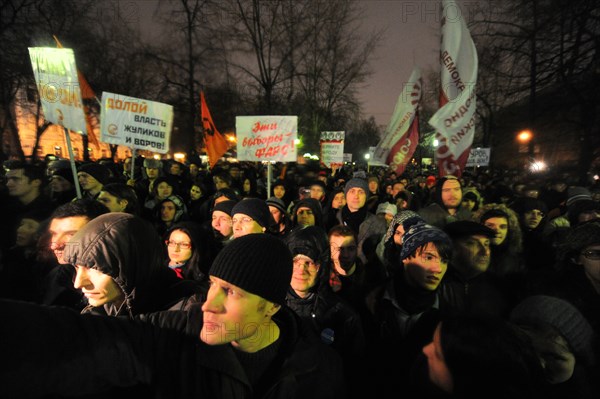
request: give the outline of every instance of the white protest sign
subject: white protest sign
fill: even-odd
[[[237,158],[241,161],[265,161],[288,162],[295,162],[297,157],[296,151],[296,147],[294,142],[297,136],[297,116],[236,116],[236,123],[237,147]]]
[[[74,54],[72,49],[58,48],[44,48],[39,47],[28,49],[45,119],[51,122],[83,135],[86,135],[86,124]]]
[[[137,149],[147,150],[163,154],[169,152],[169,143],[173,119],[173,107],[167,104],[106,92],[102,96],[101,121],[101,141],[108,143],[126,146]]]
[[[345,153],[344,152],[343,157],[344,162],[352,162],[352,155],[354,154],[350,153]]]
[[[483,166],[489,166],[490,154],[490,148],[471,148],[466,164],[466,167]]]
[[[344,145],[345,131],[325,131],[321,133],[320,141],[321,149],[321,163],[327,167],[342,166],[344,161]]]

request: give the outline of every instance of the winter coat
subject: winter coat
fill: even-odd
[[[113,304],[106,304],[103,309],[87,307],[84,312],[92,311],[115,316],[125,315],[131,317],[141,314],[174,308],[183,300],[196,292],[197,286],[194,281],[179,279],[175,273],[166,266],[161,239],[149,223],[140,217],[125,213],[116,212],[102,215],[94,219],[80,230],[69,242],[65,249],[63,256],[68,263],[92,268],[112,277],[125,295],[125,304],[117,310]]]
[[[0,300],[0,312],[3,316],[3,322],[0,326],[0,351],[2,355],[0,371],[0,398],[24,398],[45,397],[50,394],[74,396],[102,392],[112,388],[139,385],[149,386],[153,398],[283,398],[343,398],[345,394],[341,378],[342,365],[336,353],[312,338],[311,334],[301,329],[300,320],[284,306],[273,318],[280,328],[280,344],[277,356],[264,373],[266,378],[252,388],[231,344],[208,346],[198,339],[202,321],[201,311],[198,306],[187,312],[162,312],[144,317],[145,322],[117,318],[80,315],[70,309],[32,305],[22,302]]]

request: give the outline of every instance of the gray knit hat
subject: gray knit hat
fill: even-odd
[[[510,321],[516,324],[541,323],[549,324],[558,330],[568,343],[577,359],[582,360],[587,364],[591,364],[594,362],[595,347],[598,343],[598,338],[588,321],[580,312],[577,308],[567,301],[559,298],[545,295],[534,295],[525,299],[516,306],[510,313]]]
[[[344,188],[344,192],[346,195],[348,191],[352,188],[358,187],[359,188],[363,189],[366,194],[370,193],[369,192],[368,181],[365,179],[357,177],[354,177],[351,179],[345,184]]]
[[[260,226],[268,228],[271,224],[272,218],[268,206],[264,200],[257,198],[245,198],[237,203],[233,208],[231,212],[231,217],[238,213],[247,215],[256,221]]]
[[[267,207],[268,206],[272,206],[278,209],[280,212],[285,213],[287,212],[285,208],[285,206],[284,202],[280,199],[276,197],[271,197],[266,200]]]
[[[586,188],[578,186],[573,186],[568,188],[567,193],[567,197],[566,206],[568,207],[580,200],[592,200],[590,191]]]
[[[215,259],[209,271],[210,275],[219,278],[272,302],[279,304],[284,304],[287,291],[291,280],[293,265],[292,255],[282,240],[271,235],[265,234],[249,234],[235,239],[221,250]]]
[[[442,230],[434,226],[424,223],[418,223],[411,226],[408,231],[404,235],[400,257],[401,261],[405,259],[415,252],[418,248],[430,242],[444,242],[451,246],[451,241],[447,234]]]

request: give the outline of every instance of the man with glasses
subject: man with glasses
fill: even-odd
[[[264,200],[256,198],[245,198],[237,203],[233,208],[231,213],[232,217],[233,237],[234,239],[248,234],[261,233],[265,233],[267,229],[272,223],[272,217],[268,206]]]
[[[300,316],[314,334],[316,338],[335,349],[342,357],[344,361],[346,377],[350,392],[356,392],[356,384],[360,382],[367,383],[361,371],[366,367],[364,361],[366,343],[361,319],[357,311],[341,298],[333,293],[329,285],[330,267],[331,262],[328,238],[324,229],[318,226],[308,226],[303,228],[292,230],[285,241],[293,257],[293,272],[291,277],[290,286],[286,296],[286,304]]]

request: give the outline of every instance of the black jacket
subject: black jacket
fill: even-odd
[[[149,386],[154,398],[340,398],[345,396],[341,376],[342,364],[336,353],[314,339],[311,334],[303,330],[297,317],[285,305],[274,317],[281,331],[279,353],[264,374],[271,377],[254,388],[250,385],[231,345],[208,346],[198,339],[203,317],[198,306],[188,312],[170,311],[145,316],[143,320],[134,321],[120,318],[80,315],[70,309],[33,305],[22,302],[0,300],[0,314],[4,315],[0,329],[0,398],[26,398],[43,397],[50,394],[75,396],[102,392],[112,388],[139,385]]]

